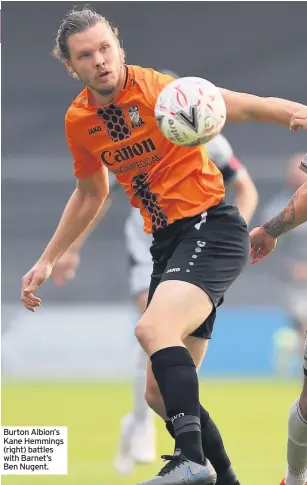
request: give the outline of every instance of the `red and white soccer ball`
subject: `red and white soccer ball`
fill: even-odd
[[[208,142],[221,132],[224,126],[226,119],[226,106],[222,95],[220,89],[210,82],[204,79],[195,77],[183,77],[175,80],[163,88],[156,102],[155,109],[155,115],[159,128],[167,139],[175,144],[183,146],[194,146]]]

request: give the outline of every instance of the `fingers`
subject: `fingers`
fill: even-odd
[[[294,114],[290,122],[290,130],[294,132],[301,128],[306,129],[307,129],[307,110],[305,110]]]
[[[30,310],[30,311],[34,312],[36,307],[40,306],[42,300],[34,294],[40,284],[40,279],[34,276],[34,272],[29,272],[22,280],[22,286],[21,299],[26,309]]]
[[[250,257],[251,255],[251,260],[252,264],[255,264],[266,259],[269,255],[274,249],[275,245],[271,246],[268,245],[263,242],[264,243],[260,243],[252,245],[251,250]]]
[[[291,121],[290,125],[290,129],[292,132],[296,132],[299,128],[303,128],[304,126],[304,120],[296,119],[295,119]],[[305,121],[306,126],[307,126],[307,122]]]
[[[31,311],[34,312],[36,307],[39,307],[41,304],[41,299],[32,293],[31,293],[24,291],[23,292],[21,298],[22,301],[25,307],[26,308]]]
[[[21,299],[25,307],[29,310],[33,312],[41,303],[41,299],[35,295],[36,290],[48,279],[52,271],[53,265],[47,261],[42,260],[37,262],[35,266],[22,278],[22,282]]]
[[[270,251],[263,241],[262,243],[252,244],[251,249],[250,255],[252,264],[256,264],[264,259],[269,255]]]
[[[35,275],[32,275],[32,276],[28,282],[24,284],[23,289],[24,292],[30,293],[34,293],[42,283],[43,281],[43,279],[42,278]]]
[[[267,258],[268,254],[268,253],[264,251],[263,252],[261,248],[259,250],[255,252],[251,259],[252,264],[256,264],[263,260]]]
[[[26,309],[27,309],[30,311],[35,312],[37,306],[38,308],[41,304],[41,299],[32,295],[34,296],[34,300],[31,296],[24,296],[22,299],[24,305]]]

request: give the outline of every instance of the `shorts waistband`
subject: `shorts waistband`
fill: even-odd
[[[221,200],[216,206],[211,207],[204,211],[193,216],[183,218],[175,221],[164,228],[162,228],[152,234],[155,241],[159,241],[163,240],[168,239],[178,234],[182,229],[186,230],[199,222],[203,213],[212,211],[220,206],[225,204],[225,200]]]

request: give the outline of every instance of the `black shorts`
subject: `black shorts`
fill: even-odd
[[[191,335],[202,338],[210,339],[216,315],[216,308],[223,303],[225,292],[241,273],[249,257],[250,245],[246,223],[235,206],[222,203],[209,209],[203,214],[179,220],[153,234],[154,240],[150,251],[153,259],[153,271],[149,290],[148,303],[149,304],[159,283],[168,280],[177,280],[189,282],[203,289],[212,300],[214,307],[211,314]]]

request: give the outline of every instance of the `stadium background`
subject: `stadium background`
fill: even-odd
[[[117,443],[118,421],[129,407],[131,399],[129,381],[133,368],[134,339],[133,326],[137,318],[129,296],[127,259],[123,237],[123,225],[129,209],[125,195],[121,192],[115,199],[112,209],[85,246],[76,280],[63,289],[57,289],[49,281],[40,293],[44,300],[43,308],[34,315],[26,314],[19,301],[20,279],[41,252],[54,230],[66,200],[74,186],[71,158],[65,143],[63,120],[66,109],[81,88],[50,55],[54,35],[63,15],[75,4],[71,2],[2,2],[2,374],[2,424],[68,425],[70,429],[69,472],[68,477],[3,477],[3,484],[87,484],[129,485],[147,477],[150,469],[141,469],[127,479],[118,478],[110,465]],[[307,3],[301,2],[93,2],[96,7],[120,28],[129,63],[176,71],[180,75],[192,75],[204,77],[221,86],[266,96],[279,96],[306,103],[306,85],[307,73],[305,27]],[[295,361],[286,380],[275,374],[276,344],[291,346],[291,338],[279,333],[289,322],[283,306],[285,297],[279,270],[286,255],[281,247],[277,256],[266,264],[248,268],[228,292],[226,302],[218,317],[215,335],[202,371],[202,399],[220,425],[235,465],[244,483],[269,485],[278,481],[283,474],[287,409],[299,390],[299,364]],[[259,223],[267,201],[284,186],[287,158],[295,152],[306,151],[306,133],[292,134],[286,129],[263,125],[228,125],[224,132],[253,177],[259,190],[260,204],[252,225]],[[170,443],[160,424],[159,449],[168,452]]]

